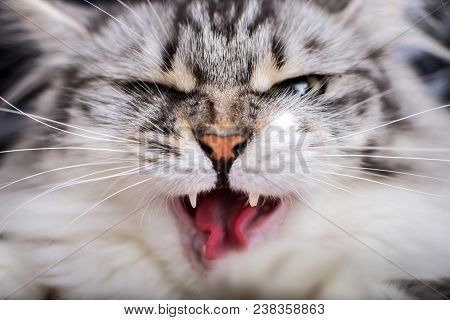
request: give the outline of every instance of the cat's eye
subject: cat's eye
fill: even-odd
[[[281,91],[296,94],[302,96],[308,95],[313,96],[318,95],[324,92],[325,86],[325,82],[323,81],[324,77],[322,76],[310,75],[312,76],[302,76],[286,80],[279,83],[272,87],[272,90]]]
[[[128,94],[160,94],[181,95],[182,92],[164,85],[152,81],[142,80],[118,80],[120,81],[115,81],[115,85],[118,87],[124,92]]]

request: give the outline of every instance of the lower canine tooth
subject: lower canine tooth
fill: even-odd
[[[197,200],[197,194],[195,193],[190,193],[189,196],[189,198],[192,208],[196,208]]]
[[[249,202],[252,207],[256,207],[258,203],[259,198],[259,194],[255,193],[251,193],[249,196]]]

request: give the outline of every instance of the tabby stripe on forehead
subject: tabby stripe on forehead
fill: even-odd
[[[200,30],[200,26],[193,20],[190,17],[186,12],[189,6],[192,2],[192,0],[187,0],[182,2],[182,4],[178,5],[176,11],[174,20],[173,25],[172,37],[167,42],[162,50],[162,62],[161,69],[166,72],[173,69],[172,63],[178,47],[179,43],[180,30],[183,25],[188,25],[192,27],[197,30]]]
[[[272,5],[272,1],[268,0],[263,0],[261,4],[260,5],[258,14],[252,22],[248,24],[247,31],[248,29],[250,36],[254,33],[256,29],[270,18],[274,18],[275,10]]]
[[[214,32],[222,35],[229,39],[235,36],[238,20],[245,14],[246,6],[248,2],[240,0],[231,0],[227,1],[212,1],[208,2],[208,12],[211,28]],[[193,0],[186,0],[178,7],[175,15],[173,28],[172,37],[166,44],[162,52],[163,60],[161,69],[165,71],[171,70],[174,57],[176,53],[179,43],[180,31],[183,26],[188,26],[199,34],[205,26],[200,25],[190,13],[189,8]],[[272,1],[268,0],[262,0],[259,7],[259,11],[253,20],[248,23],[247,30],[251,36],[257,29],[257,28],[270,18],[274,16],[275,12],[272,6]],[[230,10],[233,6],[234,11]],[[279,61],[283,61],[280,57]],[[231,11],[234,14],[231,16]],[[223,19],[216,19],[220,17]]]
[[[244,11],[245,5],[245,1],[239,0],[229,0],[227,1],[218,1],[220,2],[212,1],[208,2],[208,10],[209,16],[211,23],[211,28],[214,32],[219,33],[223,35],[229,40],[236,35],[236,29],[238,21],[241,17]],[[218,16],[222,19],[217,19]],[[233,12],[232,17],[230,14]]]

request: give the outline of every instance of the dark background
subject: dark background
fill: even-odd
[[[439,98],[444,103],[450,103],[450,62],[423,52],[405,49],[404,51],[406,56],[419,74],[429,86],[430,90],[434,96]],[[27,71],[27,67],[30,63],[39,53],[31,44],[18,46],[7,45],[1,44],[1,40],[7,30],[0,24],[0,95],[3,95],[5,91],[13,85]],[[421,28],[440,42],[450,48],[450,5],[447,4],[444,8],[434,13],[427,19],[419,24]],[[14,140],[21,129],[25,125],[25,121],[21,121],[21,116],[6,113],[0,111],[0,150],[6,149]],[[429,0],[428,11],[431,13],[443,3],[438,0]],[[27,110],[27,100],[29,96],[20,101],[14,101],[14,104],[23,110]],[[116,2],[113,0],[109,1],[103,0],[101,1],[89,0],[93,3],[111,3]],[[82,0],[64,0],[63,1],[75,2],[85,5],[89,5]],[[415,17],[411,15],[412,21],[420,21],[421,17]],[[5,9],[0,2],[0,16]],[[124,0],[127,2],[140,1],[138,0]],[[0,102],[0,107],[6,107],[1,101]]]

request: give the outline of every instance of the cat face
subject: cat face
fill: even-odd
[[[118,5],[101,11],[82,9],[84,20],[76,22],[67,16],[44,17],[45,7],[39,12],[27,8],[28,15],[45,26],[52,19],[67,20],[65,32],[53,28],[58,41],[41,34],[41,44],[55,68],[61,70],[60,98],[55,100],[55,108],[62,104],[66,105],[69,122],[90,127],[113,136],[139,141],[139,156],[142,173],[153,177],[156,181],[155,196],[169,199],[175,216],[182,222],[182,232],[191,235],[190,248],[198,260],[206,264],[234,250],[243,250],[272,234],[292,201],[302,201],[304,195],[315,188],[311,179],[322,169],[340,172],[338,166],[330,167],[329,155],[346,153],[342,146],[363,148],[376,146],[378,141],[390,132],[386,129],[358,134],[362,131],[398,117],[399,108],[395,101],[386,96],[392,80],[385,75],[379,58],[384,52],[367,32],[367,25],[348,19],[360,5],[359,1],[207,1],[140,2],[127,9]],[[367,157],[368,153],[332,161],[334,165],[361,167],[373,165]],[[136,145],[122,146],[136,156]]]

